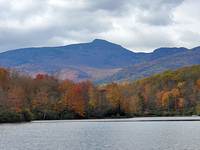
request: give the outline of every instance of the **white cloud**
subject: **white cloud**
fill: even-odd
[[[146,0],[94,0],[31,0],[0,0],[0,51],[1,51],[23,47],[36,46],[54,46],[80,42],[85,42],[93,40],[95,38],[103,38],[123,45],[123,46],[136,51],[151,51],[157,47],[168,46],[181,46],[194,47],[200,44],[200,28],[199,30],[200,22],[200,9],[197,7],[200,6],[200,1],[194,0],[154,0],[152,1]]]

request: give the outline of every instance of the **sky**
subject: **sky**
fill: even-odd
[[[96,38],[103,39],[119,44],[133,51],[137,52],[141,51],[145,52],[149,52],[159,47],[185,47],[192,48],[200,45],[200,0],[0,0],[0,52],[12,49],[27,47],[54,46],[69,45],[67,44],[89,42]]]

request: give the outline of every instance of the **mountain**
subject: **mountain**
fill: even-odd
[[[117,44],[112,43],[108,41],[100,39],[96,39],[91,42],[87,43],[73,44],[64,46],[54,47],[23,48],[14,50],[10,50],[2,53],[0,53],[0,66],[18,70],[23,73],[26,73],[34,76],[39,73],[44,73],[56,76],[61,79],[70,79],[75,81],[88,80],[92,80],[96,82],[107,82],[116,81],[131,80],[149,76],[153,74],[161,72],[165,70],[171,69],[175,69],[180,67],[192,65],[196,64],[200,64],[200,47],[189,49],[182,47],[178,48],[174,47],[170,48],[165,47],[156,49],[151,53],[135,53]]]
[[[142,63],[133,64],[132,66],[126,67],[122,69],[116,73],[97,82],[108,82],[117,81],[132,80],[139,79],[141,78],[150,76],[154,74],[162,72],[166,70],[174,70],[185,66],[189,66],[193,65],[200,64],[200,47],[195,47],[197,48],[189,49],[191,50],[184,48],[161,48],[156,50],[152,53],[149,53],[148,56],[144,56],[146,57],[144,62]]]
[[[13,68],[28,73],[32,75],[39,73],[47,73],[52,75],[56,75],[62,78],[67,78],[75,80],[89,79],[93,79],[100,78],[110,75],[117,72],[121,68],[133,64],[138,61],[136,57],[135,53],[124,48],[119,45],[103,40],[99,39],[95,39],[95,40],[89,43],[74,44],[65,46],[55,47],[26,48],[13,50],[8,51],[0,54],[0,65],[4,67]]]

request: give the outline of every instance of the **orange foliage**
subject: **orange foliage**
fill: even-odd
[[[10,108],[11,109],[17,111],[15,112],[20,112],[24,103],[25,98],[25,94],[23,89],[19,87],[14,87],[8,91],[8,104]]]
[[[154,114],[165,115],[166,112],[172,113],[176,112],[181,113],[186,112],[191,112],[195,113],[194,108],[200,112],[199,105],[200,91],[200,81],[199,77],[200,71],[200,66],[198,70],[177,73],[169,72],[141,80],[128,83],[113,83],[102,85],[95,85],[88,81],[77,83],[67,80],[64,81],[58,80],[50,76],[43,74],[38,74],[34,80],[30,77],[21,76],[15,73],[10,72],[5,69],[0,68],[0,110],[6,109],[21,112],[27,108],[40,119],[48,119],[54,116],[54,119],[61,119],[65,117],[81,117],[81,118],[113,116],[125,115],[130,116],[139,115]]]
[[[9,74],[7,70],[2,68],[0,68],[0,86],[3,86],[1,87],[5,86],[6,83],[9,77]]]
[[[64,80],[64,81],[60,83],[59,88],[58,86],[59,91],[63,92],[67,92],[66,91],[71,89],[74,85],[74,82],[73,82],[69,80]]]
[[[196,83],[198,88],[199,90],[200,88],[200,79],[198,79]]]
[[[173,97],[179,97],[180,95],[180,93],[179,89],[172,89],[171,92]]]
[[[66,81],[64,83],[60,85],[60,90],[64,92],[63,93],[62,100],[67,109],[73,111],[78,114],[82,117],[86,116],[85,115],[86,101],[87,103],[88,97],[88,91],[90,83],[88,82],[83,82],[75,84],[72,84],[72,82]]]
[[[115,108],[121,109],[119,108],[123,99],[123,97],[120,89],[118,85],[114,83],[111,84],[107,86],[107,96],[108,100],[115,109],[117,109]]]
[[[167,109],[168,108],[170,99],[171,93],[167,91],[168,92],[163,93],[161,100],[161,104],[163,108]]]
[[[162,97],[165,92],[166,91],[160,91],[156,93],[156,104],[158,107],[162,106],[163,101],[162,103]]]
[[[178,110],[182,110],[184,107],[184,98],[179,98],[177,104],[177,108]]]

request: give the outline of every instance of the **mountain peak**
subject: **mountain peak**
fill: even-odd
[[[104,47],[104,46],[108,47],[112,48],[110,47],[117,49],[115,48],[119,49],[123,48],[124,49],[122,46],[111,42],[103,39],[94,39],[91,43],[92,45],[97,46]]]
[[[101,42],[106,43],[111,43],[103,39],[95,39],[91,42],[94,43],[101,43],[99,42],[103,43]]]
[[[97,45],[118,45],[116,44],[103,39],[95,39],[90,43]]]

